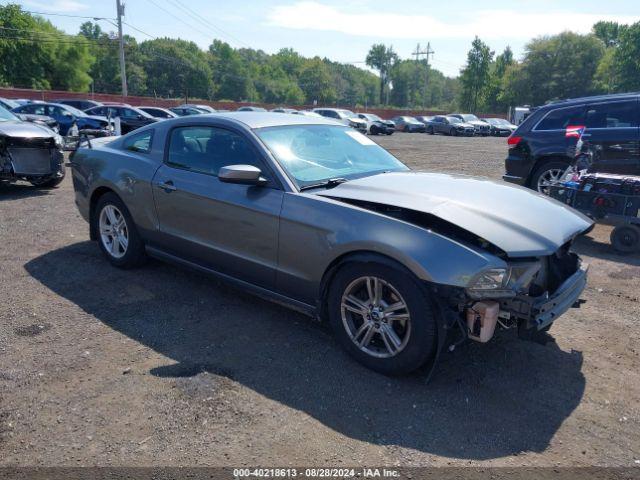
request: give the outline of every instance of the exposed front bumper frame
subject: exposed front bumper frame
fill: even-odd
[[[535,298],[523,295],[501,301],[501,311],[510,313],[511,317],[526,322],[526,327],[541,330],[548,326],[568,310],[579,302],[579,298],[586,286],[589,266],[585,264],[581,264],[577,271],[563,282],[557,290],[551,295],[546,294]]]

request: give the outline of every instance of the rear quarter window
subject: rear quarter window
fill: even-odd
[[[149,153],[151,149],[154,130],[147,130],[131,136],[126,137],[123,142],[123,148],[126,150],[138,153]]]
[[[584,125],[584,114],[585,108],[584,104],[579,106],[559,108],[549,111],[535,127],[533,131],[558,130],[563,130],[572,125]]]

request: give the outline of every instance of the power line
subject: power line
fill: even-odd
[[[152,39],[156,39],[158,38],[154,36],[149,34],[130,24],[124,21],[122,22],[125,26],[126,25],[136,31]]]
[[[91,19],[95,19],[95,17],[93,16],[86,16],[66,14],[57,13],[53,13],[33,11],[25,10],[21,10],[22,12],[36,15],[53,16],[65,17],[72,18]],[[117,19],[113,18],[108,18],[108,20],[112,20],[114,21]],[[6,6],[9,4],[5,4],[2,6]]]
[[[146,0],[169,15],[174,19],[179,21],[190,28],[196,31],[207,38],[207,39],[211,39],[211,34],[204,32],[188,22],[184,21],[183,19],[178,17],[173,13],[163,7],[157,3],[153,0]]]
[[[201,15],[192,9],[188,6],[184,4],[179,0],[165,0],[171,3],[175,6],[181,7],[185,13],[187,13],[190,17],[194,19],[207,28],[212,29],[242,45],[246,47],[250,48],[250,45],[234,36],[207,20]]]

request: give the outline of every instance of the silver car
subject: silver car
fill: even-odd
[[[590,220],[562,204],[525,189],[485,179],[413,171],[368,138],[353,129],[324,118],[266,113],[228,113],[172,119],[150,125],[117,139],[99,139],[77,150],[71,159],[76,202],[82,216],[89,222],[90,234],[111,264],[123,268],[139,266],[148,255],[208,273],[329,322],[340,344],[365,366],[386,374],[404,374],[436,360],[445,346],[472,339],[488,340],[480,312],[492,307],[494,324],[499,311],[499,327],[517,327],[523,337],[545,329],[578,302],[586,283],[586,268],[571,250],[573,240],[593,226]]]

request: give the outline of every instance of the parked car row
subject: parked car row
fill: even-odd
[[[309,116],[320,116],[329,118],[371,135],[390,135],[397,131],[416,133],[441,134],[455,136],[510,136],[517,127],[503,118],[491,118],[481,119],[472,114],[453,113],[448,115],[428,116],[397,116],[388,120],[371,113],[355,113],[347,109],[322,107],[311,110],[298,110],[282,106],[270,110],[271,112]],[[47,125],[52,128],[58,127],[64,136],[73,122],[70,116],[64,114],[55,116],[39,112],[54,111],[46,105],[65,105],[93,116],[98,116],[106,119],[119,117],[123,134],[153,122],[177,117],[224,112],[228,110],[217,110],[206,104],[186,104],[169,108],[150,106],[141,106],[135,107],[125,103],[113,102],[99,102],[87,99],[62,99],[49,103],[41,101],[25,100],[21,102],[0,98],[0,105],[21,115],[41,115],[40,118],[31,117],[26,120]],[[238,112],[267,112],[265,108],[259,106],[247,105],[237,108]],[[82,120],[77,128],[82,128]],[[46,120],[43,116],[52,117]]]

